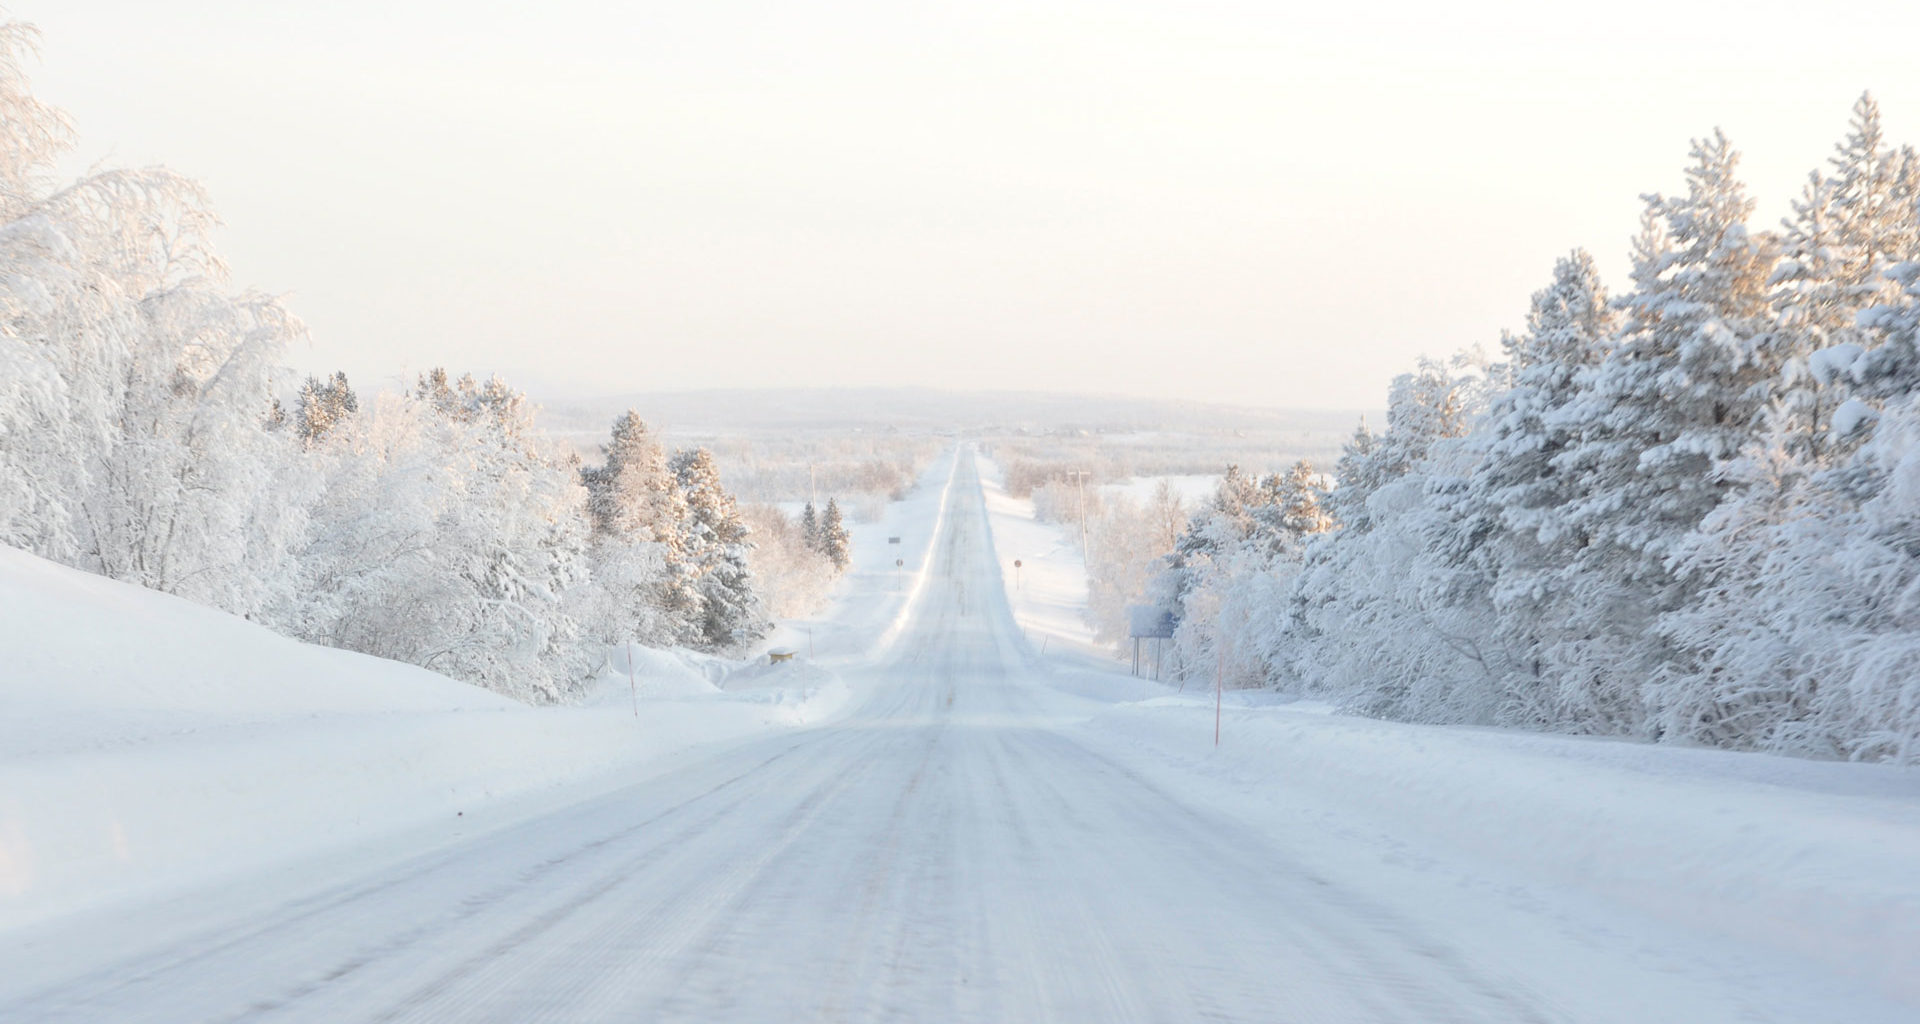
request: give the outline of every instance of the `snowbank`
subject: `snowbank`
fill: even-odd
[[[415,667],[299,643],[218,611],[58,566],[13,549],[0,550],[0,765],[0,928],[146,893],[212,880],[256,865],[342,847],[432,818],[462,816],[482,804],[709,743],[818,719],[845,702],[826,679],[737,699],[716,686],[729,665],[691,655],[636,649],[640,704],[635,716],[619,651],[594,700],[579,708],[531,708]]]
[[[1920,772],[1883,765],[1847,764],[1499,730],[1421,726],[1333,715],[1323,706],[1276,703],[1268,694],[1227,694],[1220,748],[1213,747],[1213,694],[1181,693],[1100,665],[1076,647],[1070,605],[1076,560],[1062,555],[1058,528],[1034,522],[1028,504],[994,496],[988,497],[996,540],[1039,552],[1020,592],[1006,580],[1016,618],[1029,633],[1056,637],[1046,664],[1060,701],[1085,715],[1075,733],[1147,778],[1199,795],[1311,855],[1316,831],[1342,836],[1321,870],[1364,887],[1402,885],[1434,901],[1436,926],[1458,928],[1459,907],[1438,907],[1465,894],[1493,922],[1502,904],[1544,909],[1582,904],[1620,915],[1622,929],[1650,935],[1687,956],[1741,956],[1758,971],[1808,971],[1856,984],[1898,1003],[1920,1002]],[[1487,947],[1515,957],[1551,955],[1492,935]],[[1353,838],[1365,836],[1378,861],[1352,862]],[[1037,530],[1056,534],[1054,547]]]
[[[995,462],[981,455],[977,461],[994,546],[1009,601],[1024,636],[1036,651],[1054,652],[1068,650],[1097,654],[1102,660],[1111,661],[1111,654],[1097,643],[1085,613],[1088,596],[1084,557],[1059,525],[1037,521],[1031,500],[1011,497],[1004,488],[1004,472]]]
[[[1084,729],[1102,742],[1120,742],[1168,767],[1213,778],[1252,816],[1376,834],[1385,851],[1415,851],[1436,878],[1473,877],[1547,893],[1575,891],[1613,907],[1708,937],[1711,945],[1757,946],[1861,980],[1896,1001],[1920,1001],[1920,774],[1889,766],[1810,762],[1771,756],[1497,731],[1411,725],[1326,714],[1324,709],[1230,702],[1224,712],[1222,748],[1211,747],[1214,708],[1207,694],[1118,704],[1096,715]]]
[[[897,636],[908,616],[909,604],[924,584],[930,551],[940,527],[958,456],[957,447],[934,461],[907,496],[889,505],[878,522],[850,525],[853,561],[825,610],[810,618],[783,623],[767,641],[767,646],[795,650],[821,664],[843,667],[874,662]]]
[[[948,456],[880,523],[859,529],[856,565],[815,627],[825,657],[774,666],[638,647],[613,650],[588,699],[579,707],[532,708],[410,665],[299,643],[219,611],[59,566],[14,549],[0,548],[0,821],[0,929],[205,884],[251,870],[366,844],[436,820],[474,822],[477,809],[657,761],[702,746],[829,720],[855,698],[836,669],[872,657],[921,578],[953,458]],[[804,623],[784,628],[789,645],[807,651]]]

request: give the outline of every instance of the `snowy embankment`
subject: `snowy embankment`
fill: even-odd
[[[923,586],[932,545],[939,531],[954,473],[958,448],[946,451],[923,472],[913,491],[900,501],[890,504],[880,522],[850,525],[853,536],[852,561],[829,607],[809,618],[781,623],[767,646],[794,650],[823,664],[861,663],[871,660],[879,649],[892,642],[907,619],[910,602]]]
[[[1528,963],[1569,956],[1587,963],[1582,1006],[1635,1008],[1684,1020],[1685,993],[1643,991],[1612,973],[1623,943],[1644,960],[1712,960],[1754,977],[1756,1001],[1769,990],[1827,994],[1841,1003],[1860,996],[1920,1007],[1920,772],[1883,765],[1849,764],[1497,730],[1420,726],[1328,714],[1328,708],[1275,702],[1266,694],[1226,694],[1221,746],[1213,747],[1214,695],[1132,679],[1123,665],[1104,668],[1073,642],[1082,569],[1070,544],[1048,546],[1028,504],[995,494],[989,483],[988,503],[996,543],[1050,552],[1027,561],[1018,593],[1006,579],[1017,619],[1030,636],[1053,635],[1050,678],[1086,715],[1076,733],[1153,784],[1181,788],[1274,835],[1328,876],[1392,894],[1397,905],[1428,907],[1435,927],[1471,940],[1489,955]]]
[[[1004,488],[1004,472],[998,464],[981,455],[977,463],[995,549],[1011,607],[1024,636],[1036,652],[1054,653],[1074,651],[1107,659],[1110,653],[1099,647],[1084,613],[1088,597],[1085,563],[1074,542],[1060,526],[1035,520],[1032,500],[1012,497]]]
[[[927,535],[952,465],[945,459],[882,522],[854,528],[860,562],[836,596],[853,613],[829,635],[835,657],[773,666],[642,648],[612,650],[591,698],[578,707],[531,708],[417,667],[294,641],[222,612],[59,566],[0,546],[0,860],[0,931],[83,910],[178,892],[278,865],[332,861],[334,853],[444,842],[568,795],[560,787],[603,788],[692,749],[831,719],[853,696],[835,669],[869,654],[924,567]],[[917,538],[918,547],[885,544],[894,535]],[[874,550],[891,548],[884,569]]]

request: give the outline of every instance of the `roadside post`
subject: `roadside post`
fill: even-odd
[[[1220,741],[1221,713],[1223,686],[1223,654],[1219,649],[1216,641],[1216,726],[1214,740],[1214,745],[1218,748]]]

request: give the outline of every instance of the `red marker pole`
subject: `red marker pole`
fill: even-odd
[[[638,718],[637,695],[637,684],[634,671],[632,642],[628,640],[627,644],[629,659],[630,694],[633,702],[633,711],[634,717]]]
[[[1220,738],[1222,696],[1223,690],[1223,655],[1217,649],[1216,654],[1216,727],[1214,740],[1216,748],[1219,746]]]

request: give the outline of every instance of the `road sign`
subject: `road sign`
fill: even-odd
[[[890,536],[887,542],[891,545],[897,545],[901,543],[901,537],[897,536]]]
[[[1165,639],[1173,636],[1175,623],[1171,611],[1156,606],[1144,605],[1134,605],[1127,608],[1130,637],[1139,638]]]
[[[896,567],[903,567],[904,563],[904,559],[896,559]]]

